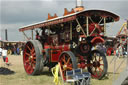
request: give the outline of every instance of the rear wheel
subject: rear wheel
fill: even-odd
[[[89,67],[87,67],[89,72],[91,73],[92,77],[97,79],[101,79],[106,75],[108,67],[108,65],[106,57],[103,53],[97,50],[93,50],[88,58],[87,62],[88,66]]]
[[[28,41],[25,46],[23,56],[23,60],[24,68],[27,74],[32,75],[40,74],[42,72],[44,64],[43,66],[43,58],[42,51],[43,49],[41,44],[38,40],[34,40],[32,41]]]
[[[60,56],[60,60],[59,61],[62,73],[62,76],[65,81],[66,79],[66,71],[69,71],[77,68],[77,65],[75,55],[70,51],[67,51],[63,52]]]

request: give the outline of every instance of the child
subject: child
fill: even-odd
[[[2,53],[2,55],[4,63],[6,63],[8,66],[8,62],[7,51],[5,48],[3,48]]]

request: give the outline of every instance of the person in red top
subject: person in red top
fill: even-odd
[[[3,48],[2,53],[3,60],[8,66],[8,62],[7,51],[5,48]]]

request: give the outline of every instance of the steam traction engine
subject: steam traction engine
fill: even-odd
[[[118,51],[117,55],[122,56],[128,55],[127,54],[127,49],[128,35],[128,21],[124,23],[120,29],[116,37],[117,38],[117,42],[115,46],[116,50],[117,51]]]
[[[101,51],[93,49],[98,43],[104,43],[105,36],[103,35],[106,35],[106,23],[114,22],[119,20],[118,16],[110,12],[102,10],[84,10],[77,12],[76,12],[72,9],[73,10],[69,12],[66,8],[65,11],[64,15],[65,16],[59,17],[57,17],[56,13],[55,16],[50,16],[52,15],[48,14],[48,19],[45,21],[41,22],[31,25],[20,28],[19,31],[24,33],[24,31],[29,30],[39,30],[41,31],[39,32],[36,31],[36,40],[30,40],[26,43],[23,54],[23,62],[25,70],[27,74],[32,75],[40,74],[42,71],[44,66],[46,66],[50,68],[54,67],[58,62],[60,63],[63,77],[64,80],[66,80],[66,71],[74,69],[79,68],[85,69],[86,66],[88,70],[92,75],[92,77],[99,79],[103,78],[107,72],[107,68],[108,68],[106,56]]]

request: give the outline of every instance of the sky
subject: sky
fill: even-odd
[[[58,16],[62,16],[64,12],[64,8],[66,8],[69,10],[70,10],[76,6],[76,0],[0,0],[0,38],[3,40],[5,40],[5,29],[9,30],[8,31],[8,40],[11,41],[20,41],[24,40],[23,33],[21,32],[19,32],[19,28],[24,26],[27,25],[43,21],[47,19],[48,12],[49,13],[52,15],[54,15],[54,13],[57,13]],[[119,16],[120,16],[120,21],[107,25],[107,35],[110,36],[115,36],[124,22],[126,22],[126,19],[128,19],[128,0],[83,0],[83,6],[88,10],[95,9],[106,10],[116,14]],[[30,36],[30,31],[26,31],[25,33],[29,36]]]

